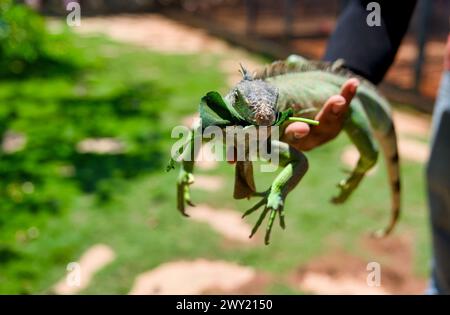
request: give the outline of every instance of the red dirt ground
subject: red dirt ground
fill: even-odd
[[[335,250],[314,259],[305,265],[298,268],[292,276],[292,283],[296,289],[302,289],[306,291],[314,290],[312,293],[323,294],[423,294],[426,287],[426,279],[420,278],[414,275],[412,263],[413,257],[412,242],[410,238],[404,237],[391,237],[379,240],[370,238],[363,238],[361,242],[361,250],[367,253],[363,256],[356,256],[342,250]],[[368,263],[374,261],[380,263],[381,269],[381,286],[378,288],[372,288],[367,285],[366,280],[369,273],[366,268]],[[315,287],[308,289],[307,277],[312,275],[317,279],[323,279],[321,281],[316,281]],[[321,282],[321,285],[316,283]]]

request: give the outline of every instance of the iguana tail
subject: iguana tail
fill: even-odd
[[[374,236],[381,237],[388,235],[393,229],[400,215],[401,199],[400,193],[401,189],[400,184],[400,174],[399,159],[397,141],[397,137],[389,103],[384,97],[379,94],[372,88],[364,86],[359,87],[357,91],[358,96],[368,117],[376,138],[380,144],[386,161],[390,185],[391,195],[391,218],[388,226],[384,229],[376,232]]]

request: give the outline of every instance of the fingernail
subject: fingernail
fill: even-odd
[[[352,93],[355,93],[360,83],[360,82],[359,80],[355,80],[355,84],[353,85],[352,86]]]
[[[345,100],[342,99],[335,102],[332,107],[332,112],[337,115],[341,113],[345,104]]]
[[[295,132],[293,135],[294,139],[296,139],[297,140],[302,138],[303,136],[303,134],[298,132]]]

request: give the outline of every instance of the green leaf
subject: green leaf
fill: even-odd
[[[213,91],[207,93],[202,99],[199,107],[200,117],[202,121],[202,127],[204,128],[212,125],[222,127],[222,126],[239,125],[249,125],[249,123],[242,118],[222,97],[218,92]]]
[[[291,118],[293,114],[293,110],[294,109],[290,108],[289,109],[283,112],[279,113],[279,114],[274,124],[274,125],[279,126],[283,124],[283,123],[289,119],[290,116]]]
[[[229,121],[233,121],[233,117],[231,113],[229,108],[224,100],[221,95],[217,92],[211,91],[213,92],[208,92],[205,97],[207,106],[212,110],[220,117],[225,120]]]
[[[304,122],[308,124],[315,125],[319,125],[319,121],[300,117],[293,117],[294,112],[292,108],[289,108],[289,109],[283,112],[279,113],[278,117],[274,124],[274,125],[278,126],[282,125],[285,121],[290,121],[294,122],[295,121]]]

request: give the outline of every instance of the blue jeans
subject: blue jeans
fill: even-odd
[[[443,75],[434,111],[433,118],[431,140],[431,154],[427,166],[426,172],[427,180],[428,200],[430,211],[430,220],[432,232],[433,250],[433,259],[432,272],[430,284],[428,291],[429,294],[450,294],[450,71],[446,71]]]

